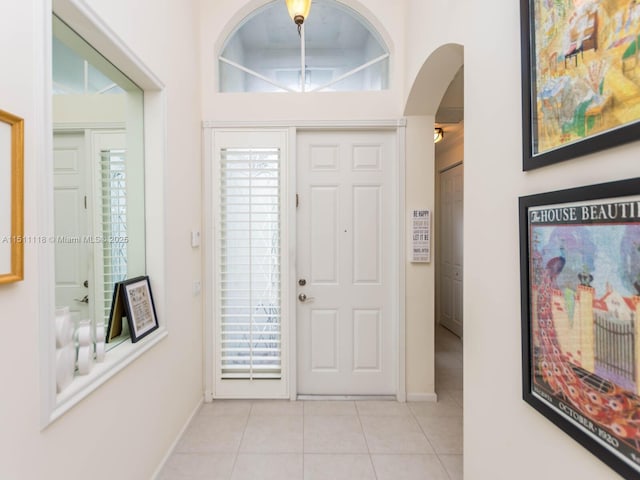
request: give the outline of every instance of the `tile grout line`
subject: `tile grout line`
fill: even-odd
[[[372,455],[364,428],[362,422],[360,415],[360,411],[358,405],[356,401],[354,401],[354,406],[356,410],[358,421],[362,430],[363,437],[367,448],[368,457],[376,480],[378,480],[378,473],[373,462]]]
[[[437,458],[439,463],[443,469],[447,476],[450,480],[454,480],[451,473],[449,471],[446,467],[439,454],[436,454],[436,458]]]
[[[426,432],[414,411],[409,407],[407,407],[409,410],[413,418],[417,424],[419,428],[429,445],[432,449],[434,454],[437,455],[436,449]]]
[[[410,407],[409,409],[414,417],[414,418],[427,441],[433,450],[434,454],[436,457],[439,463],[443,469],[449,480],[453,480],[448,470],[440,457],[440,454],[436,450],[435,446],[434,446],[418,418],[414,411]]]
[[[242,433],[235,456],[234,461],[232,466],[230,480],[233,478],[233,477],[240,453],[240,451],[245,435],[246,431],[251,415],[252,410],[255,402],[251,401],[249,411]]]

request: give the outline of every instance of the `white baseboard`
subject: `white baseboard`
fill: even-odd
[[[203,403],[203,399],[201,399],[187,419],[185,423],[181,429],[173,442],[162,460],[156,469],[151,478],[155,480],[159,475],[166,463],[169,458],[173,453],[178,443],[191,422],[199,410]]]
[[[438,398],[436,393],[407,393],[407,402],[437,402]]]
[[[361,400],[366,401],[370,401],[374,400],[381,401],[393,401],[397,398],[393,395],[311,395],[297,394],[297,400],[306,401],[357,401]]]

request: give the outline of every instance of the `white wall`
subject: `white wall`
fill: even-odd
[[[202,396],[202,341],[201,298],[192,296],[192,281],[200,276],[200,251],[189,248],[189,230],[200,225],[200,117],[196,2],[163,0],[125,1],[91,0],[92,4],[110,25],[165,84],[167,93],[166,240],[167,250],[165,316],[170,331],[167,338],[105,384],[44,430],[40,431],[40,389],[38,365],[38,256],[34,246],[25,247],[25,280],[21,283],[0,286],[0,316],[5,340],[0,351],[0,377],[2,384],[0,413],[0,479],[56,479],[79,478],[140,480],[150,477]],[[38,235],[37,189],[43,156],[42,101],[38,96],[43,90],[41,17],[45,14],[42,0],[15,2],[0,15],[0,42],[4,73],[0,77],[0,107],[25,118],[25,234]]]
[[[427,114],[435,114],[442,98],[462,60],[463,50],[455,47],[464,44],[464,21],[468,16],[464,0],[452,0],[434,3],[421,0],[405,0],[407,5],[406,10],[406,42],[404,75],[406,114],[410,115]],[[440,54],[439,65],[429,73],[429,83],[416,84],[415,79],[420,74],[426,59],[435,52]]]
[[[25,251],[24,282],[0,286],[0,318],[7,335],[3,346],[0,350],[0,378],[3,384],[0,406],[0,478],[21,478],[22,469],[25,464],[33,463],[33,452],[41,442],[37,436],[39,420],[37,303],[33,300],[38,298],[37,283],[37,257],[34,247],[27,247]],[[34,74],[34,59],[38,35],[34,34],[35,16],[38,0],[21,2],[0,17],[0,44],[4,46],[2,50],[3,71],[14,73],[0,75],[0,88],[1,108],[25,119],[25,234],[36,233],[36,205],[34,205],[37,168],[35,164],[38,152],[32,140],[36,134],[37,110],[34,96],[37,78]]]
[[[406,10],[406,30],[407,36],[405,56],[406,67],[403,78],[405,83],[405,93],[408,94],[414,84],[414,79],[423,65],[426,58],[425,53],[431,53],[439,46],[449,44],[463,44],[465,36],[463,27],[464,21],[469,16],[465,0],[452,0],[436,2],[429,2],[422,0],[405,0],[407,5]],[[435,109],[440,104],[440,98],[435,98]],[[448,87],[450,79],[445,82],[444,88]],[[444,94],[444,89],[440,94]]]
[[[91,123],[120,123],[124,125],[126,121],[126,101],[127,99],[125,94],[109,95],[100,96],[92,95],[56,95],[53,97],[52,114],[54,123],[75,123],[76,125],[80,122]]]
[[[431,263],[413,263],[407,262],[405,275],[406,281],[406,361],[407,365],[406,376],[407,399],[411,401],[432,400],[435,389],[434,364],[434,323],[435,319],[434,284],[435,263],[433,255]],[[407,256],[410,251],[410,224],[409,213],[414,209],[430,209],[433,213],[435,207],[434,184],[435,180],[434,171],[435,151],[432,137],[434,117],[430,116],[407,116],[406,139],[406,216]]]
[[[38,260],[34,247],[25,248],[25,282],[0,287],[0,315],[6,339],[0,351],[0,377],[3,383],[0,413],[0,479],[79,478],[89,473],[93,478],[112,478],[135,479],[148,478],[202,394],[201,301],[191,295],[191,282],[200,275],[200,251],[189,248],[188,231],[200,222],[200,161],[198,60],[203,59],[203,119],[228,120],[389,118],[402,115],[402,96],[395,88],[374,103],[368,95],[334,96],[341,105],[333,105],[323,96],[269,96],[258,106],[248,97],[214,95],[214,35],[204,32],[202,56],[198,51],[196,2],[91,0],[96,9],[167,85],[168,132],[167,197],[167,309],[170,336],[41,433],[39,427],[39,392],[37,336]],[[465,479],[618,478],[614,473],[521,400],[520,324],[517,196],[639,175],[639,144],[635,143],[524,174],[521,167],[519,3],[505,0],[441,2],[437,9],[428,9],[427,2],[408,0],[407,15],[396,3],[377,0],[366,4],[384,22],[400,52],[404,51],[404,20],[408,23],[405,91],[429,54],[447,41],[465,45]],[[37,52],[41,47],[38,18],[42,13],[41,0],[16,2],[0,18],[0,41],[11,48],[2,48],[3,70],[12,74],[0,76],[0,107],[25,118],[25,233],[37,235],[36,190],[41,149],[40,104],[34,94],[41,90]],[[221,31],[235,12],[236,2],[228,1],[201,1],[203,30]],[[426,171],[407,184],[407,199],[429,202],[429,192],[409,197],[429,175]],[[421,172],[417,163],[422,151],[411,147],[406,172]],[[501,128],[498,140],[485,135],[498,122]],[[413,118],[408,118],[408,151],[412,141]],[[416,128],[429,128],[428,119],[416,120]],[[119,460],[113,464],[104,460],[106,450]],[[263,107],[272,108],[267,118]]]
[[[464,463],[465,479],[496,480],[553,478],[610,479],[619,476],[521,400],[521,354],[518,213],[518,196],[638,176],[640,171],[637,159],[640,149],[638,142],[527,173],[522,173],[520,70],[519,3],[505,0],[441,2],[435,10],[425,2],[409,0],[407,44],[407,92],[415,87],[414,80],[424,63],[441,45],[452,42],[464,45],[465,86],[464,159],[465,165],[464,257],[465,265],[464,302],[464,387],[465,409],[464,434]],[[498,126],[499,136],[487,135]],[[429,99],[432,104],[440,101],[437,97]]]
[[[465,424],[465,479],[511,479],[570,478],[593,479],[618,478],[616,474],[521,400],[520,302],[518,217],[517,196],[637,176],[640,172],[638,161],[640,144],[635,143],[526,173],[522,173],[519,11],[518,2],[503,0],[489,0],[485,2],[466,2],[465,37],[465,277],[464,292],[465,328],[464,358]],[[487,134],[495,125],[500,125],[498,138]]]

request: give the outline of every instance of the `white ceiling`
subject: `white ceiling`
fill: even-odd
[[[435,121],[437,125],[446,124],[456,124],[461,122],[464,118],[464,67],[461,67],[451,82],[442,99],[435,117]]]

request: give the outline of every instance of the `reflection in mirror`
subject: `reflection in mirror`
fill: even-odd
[[[143,147],[143,91],[58,18],[53,16],[53,84],[54,164],[55,288],[56,306],[69,308],[75,330],[89,324],[92,337],[100,343],[102,333],[107,325],[115,282],[145,274],[144,162]],[[128,337],[128,331],[124,331],[112,347]]]

